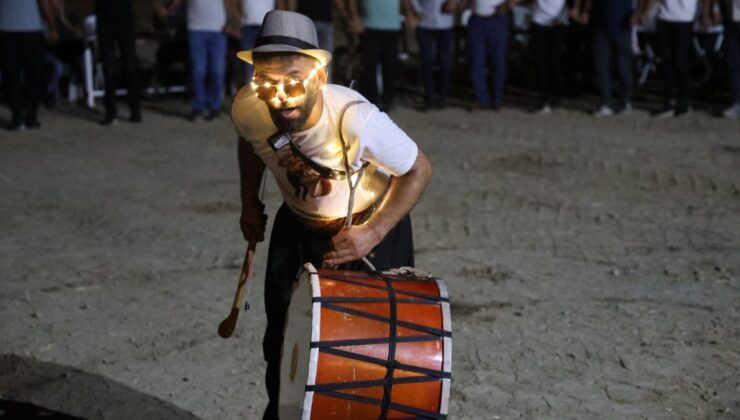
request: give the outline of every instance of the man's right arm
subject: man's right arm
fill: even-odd
[[[358,0],[347,0],[347,7],[346,11],[349,19],[348,24],[350,33],[357,34],[364,32],[364,24],[363,24],[358,3]]]
[[[259,197],[259,190],[262,178],[265,170],[265,166],[262,160],[256,154],[252,146],[244,138],[240,137],[238,141],[238,156],[240,179],[240,193],[242,205],[242,209],[240,221],[240,226],[245,239],[249,241],[255,241],[260,242],[264,240],[264,235],[266,224],[266,215],[264,215],[264,206]]]
[[[654,1],[655,0],[638,0],[636,5],[632,16],[630,20],[630,26],[639,26],[644,24],[647,17],[648,12]]]

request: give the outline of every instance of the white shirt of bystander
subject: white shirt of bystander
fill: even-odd
[[[241,24],[249,26],[260,26],[266,14],[275,8],[275,0],[241,0],[241,10],[243,11],[243,15],[241,19]]]
[[[660,0],[658,7],[657,18],[660,20],[671,22],[691,22],[695,20],[698,4],[698,0]]]
[[[505,2],[507,0],[474,0],[474,5],[473,3],[472,10],[474,15],[486,17],[491,16],[495,14],[496,8]]]
[[[226,22],[226,14],[224,2],[214,2],[211,0],[189,0],[187,10],[187,26],[189,31],[198,31],[221,32]]]
[[[566,0],[536,0],[533,5],[532,12],[532,20],[537,24],[543,26],[551,26],[568,23],[568,19]]]

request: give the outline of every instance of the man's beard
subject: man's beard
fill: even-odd
[[[273,122],[280,132],[294,132],[301,131],[309,117],[317,99],[317,89],[307,89],[304,99],[301,104],[295,107],[299,110],[299,115],[295,118],[286,118],[281,115],[281,111],[291,108],[288,107],[276,108],[268,106],[269,113]]]

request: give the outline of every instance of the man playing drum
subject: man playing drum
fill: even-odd
[[[300,267],[305,263],[334,266],[349,270],[366,270],[372,266],[379,271],[402,266],[414,266],[413,245],[409,212],[419,199],[431,176],[431,166],[424,153],[390,118],[352,89],[327,83],[327,67],[332,53],[318,48],[316,32],[313,22],[307,17],[294,12],[275,10],[266,15],[253,50],[239,52],[238,57],[254,66],[254,79],[237,94],[232,109],[232,117],[239,137],[238,150],[241,184],[242,213],[240,223],[245,238],[250,241],[263,241],[266,222],[259,191],[265,166],[272,172],[280,189],[284,202],[276,214],[269,247],[266,272],[265,301],[268,322],[263,344],[263,352],[267,363],[266,384],[270,401],[263,419],[278,419],[279,368],[286,309],[290,302],[292,285]],[[349,214],[355,223],[349,228],[342,226]]]

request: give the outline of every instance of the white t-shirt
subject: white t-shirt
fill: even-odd
[[[216,31],[221,32],[226,22],[226,12],[224,2],[220,0],[189,0],[187,11],[187,27],[189,31]]]
[[[566,2],[565,0],[536,0],[533,5],[532,20],[536,23],[543,26],[552,26],[558,24],[565,24],[568,20]]]
[[[275,0],[241,0],[241,9],[243,13],[241,20],[241,25],[257,26],[261,25],[265,15],[275,7]]]
[[[343,156],[337,128],[341,110],[349,102],[362,99],[365,103],[350,106],[344,115],[343,126],[344,138],[348,145],[348,155],[352,169],[360,169],[365,161],[372,163],[367,170],[379,169],[394,176],[400,176],[408,172],[416,160],[418,149],[416,144],[386,115],[355,91],[342,86],[330,84],[323,91],[324,107],[319,122],[308,130],[290,134],[293,140],[303,153],[319,164],[334,169],[343,170]],[[266,140],[277,131],[270,117],[266,103],[258,99],[249,86],[245,86],[237,94],[232,107],[232,117],[237,133],[251,144],[255,152],[274,175],[284,200],[297,214],[314,219],[339,218],[347,216],[349,189],[346,178],[331,181],[331,190],[326,196],[314,197],[298,193],[299,189],[289,181],[285,168],[279,165],[276,153]],[[354,212],[363,211],[375,202],[383,191],[385,185],[368,185],[361,182],[355,193]],[[372,179],[368,175],[361,180]]]
[[[494,14],[497,7],[505,2],[507,0],[474,0],[472,10],[475,15],[482,16],[490,16]]]
[[[697,10],[698,0],[660,0],[658,6],[657,19],[670,22],[691,22],[695,19]]]

